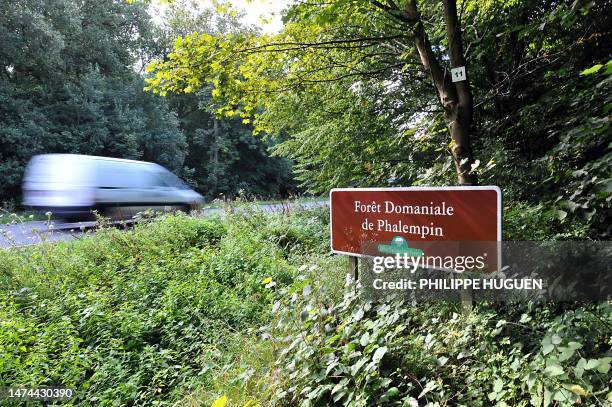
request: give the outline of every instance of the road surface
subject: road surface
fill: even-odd
[[[43,241],[61,241],[70,240],[80,236],[87,231],[92,234],[97,223],[95,221],[85,222],[67,223],[56,220],[49,221],[35,221],[12,224],[8,224],[0,225],[0,248],[8,248],[18,246],[24,246],[41,243]],[[310,208],[328,205],[328,201],[320,201],[271,204],[253,204],[260,210],[267,212],[280,212],[289,208]],[[204,209],[201,216],[209,216],[213,214],[223,214],[223,209],[217,208]],[[235,207],[235,210],[240,210],[245,207]]]

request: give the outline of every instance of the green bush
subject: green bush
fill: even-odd
[[[604,405],[612,400],[610,377],[612,312],[609,305],[576,306],[572,309],[558,309],[552,304],[503,305],[481,304],[466,316],[458,304],[443,303],[409,304],[398,299],[375,303],[362,299],[350,285],[342,299],[331,300],[325,289],[325,281],[318,278],[319,273],[316,269],[304,277],[309,289],[290,289],[276,307],[278,314],[275,323],[270,326],[270,334],[285,345],[278,353],[277,366],[281,374],[272,398],[279,405],[319,406],[332,405],[355,406],[385,405],[412,406],[425,405],[442,405],[485,406],[489,405],[524,406],[572,405],[579,403],[590,405]]]
[[[76,389],[75,405],[209,405],[224,395],[234,406],[277,405],[281,406],[458,405],[604,405],[612,400],[610,377],[612,311],[609,305],[561,304],[479,304],[466,316],[457,303],[407,303],[396,300],[369,302],[360,296],[346,277],[346,258],[329,254],[327,209],[278,214],[265,214],[255,211],[227,212],[223,218],[191,218],[180,214],[146,222],[127,232],[108,227],[74,241],[0,251],[0,385],[63,385]],[[527,222],[545,225],[547,213],[518,209],[506,218],[509,232],[521,236],[533,233],[519,227]]]
[[[74,388],[78,394],[74,404],[124,405],[129,404],[170,404],[188,395],[191,390],[215,379],[215,371],[237,355],[236,342],[244,343],[257,327],[266,322],[272,294],[262,282],[268,277],[280,285],[292,283],[294,268],[286,261],[284,251],[274,240],[253,232],[272,219],[293,226],[290,220],[257,216],[233,215],[226,219],[196,219],[178,215],[147,222],[128,232],[110,228],[99,229],[96,235],[65,243],[44,243],[34,247],[14,248],[0,252],[0,385],[45,385],[60,384]],[[302,222],[297,214],[293,222]]]

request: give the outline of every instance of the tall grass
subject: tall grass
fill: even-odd
[[[232,382],[223,378],[250,356],[260,359],[268,350],[258,342],[257,329],[268,320],[272,294],[262,281],[270,277],[280,285],[292,284],[295,268],[289,258],[321,250],[324,240],[317,214],[307,213],[278,215],[245,212],[221,218],[192,218],[180,215],[170,216],[138,226],[129,232],[104,227],[94,236],[85,236],[76,241],[56,243],[46,242],[37,246],[0,250],[0,385],[61,385],[75,388],[75,404],[167,404],[194,397],[192,392],[198,390],[201,399],[214,399],[222,386]],[[244,352],[258,349],[256,354]],[[240,380],[248,380],[248,372]]]
[[[129,232],[107,227],[74,241],[0,250],[0,385],[60,385],[74,388],[76,396],[68,405],[171,405],[208,406],[226,400],[231,406],[420,405],[603,405],[612,401],[610,378],[612,311],[608,304],[477,304],[471,314],[464,315],[457,304],[433,303],[407,304],[400,301],[375,303],[359,295],[345,278],[345,258],[329,255],[327,210],[321,209],[268,214],[248,209],[225,213],[222,217],[196,218],[171,214],[140,224]]]

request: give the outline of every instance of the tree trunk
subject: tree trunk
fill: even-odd
[[[466,68],[466,80],[452,83],[457,97],[445,113],[452,141],[452,152],[460,184],[477,184],[476,174],[471,173],[471,165],[474,161],[470,143],[470,137],[473,114],[473,100]],[[456,67],[466,66],[463,51],[460,22],[458,20],[456,5],[456,0],[444,0],[444,18],[446,26],[451,66]]]
[[[422,65],[429,74],[437,91],[438,99],[444,110],[444,117],[448,127],[451,140],[451,152],[455,165],[459,184],[466,185],[473,185],[477,184],[477,178],[471,171],[473,156],[470,143],[470,139],[473,111],[473,101],[466,69],[466,80],[458,82],[452,82],[450,73],[441,66],[434,53],[416,6],[416,0],[407,1],[401,17],[403,21],[411,23],[416,47],[419,54]],[[449,56],[452,67],[458,67],[465,66],[460,25],[457,15],[456,0],[444,0],[444,17],[449,47]]]
[[[215,192],[218,186],[218,178],[219,174],[218,167],[219,140],[219,122],[217,118],[213,116],[213,143],[211,147],[211,151],[212,171],[212,187]]]

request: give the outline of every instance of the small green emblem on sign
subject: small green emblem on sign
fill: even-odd
[[[393,254],[406,254],[415,257],[424,256],[424,251],[419,249],[414,248],[410,248],[408,243],[405,238],[400,236],[396,236],[391,240],[390,244],[378,244],[378,251],[382,253]]]

